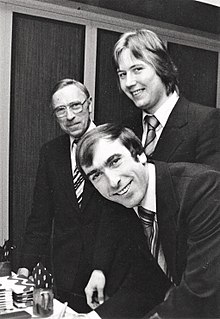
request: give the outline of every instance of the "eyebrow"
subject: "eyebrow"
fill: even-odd
[[[109,164],[109,162],[110,164],[115,157],[119,157],[122,155],[120,153],[116,153],[114,154],[107,159],[105,163],[105,166],[108,166]]]
[[[93,170],[86,174],[86,175],[88,178],[92,176],[94,174],[100,170],[98,169],[93,169]]]
[[[139,66],[142,66],[144,64],[142,63],[136,63],[138,64],[134,64],[129,67],[129,70]],[[125,72],[125,71],[118,68],[117,71],[117,73],[121,72]]]
[[[82,103],[80,100],[76,100],[78,101],[74,101],[67,104],[62,104],[58,105],[55,109],[59,108],[60,107],[64,107],[68,106],[75,105]]]
[[[126,72],[124,70],[118,69],[117,68],[117,73],[122,72]]]
[[[122,155],[119,153],[115,153],[117,154],[114,154],[107,159],[104,163],[104,165],[100,168],[96,168],[92,170],[88,173],[85,175],[89,178],[90,177],[97,172],[100,171],[102,167],[105,167],[109,165],[115,157],[119,157]]]

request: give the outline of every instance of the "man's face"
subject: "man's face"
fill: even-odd
[[[119,139],[112,141],[101,139],[94,145],[94,153],[93,162],[90,167],[83,166],[82,168],[96,189],[107,199],[118,203],[130,208],[138,205],[144,197],[148,183],[148,176],[144,166],[138,159],[137,161],[132,157],[130,152],[126,147],[122,145]]]
[[[86,101],[83,106],[82,112],[75,114],[68,106],[66,109],[66,113],[63,117],[59,118],[57,116],[57,120],[62,130],[68,134],[75,138],[79,138],[84,134],[88,127],[89,123],[89,111],[88,107],[90,102]],[[73,84],[71,84],[55,92],[52,98],[52,102],[53,110],[63,106],[65,107],[67,106],[84,102],[86,98],[85,94],[79,88]]]
[[[128,48],[124,48],[119,57],[119,63],[118,74],[119,78],[120,86],[122,90],[134,103],[137,107],[149,113],[154,114],[161,105],[167,98],[165,85],[163,83],[160,78],[156,73],[153,67],[148,63],[146,63],[142,60],[136,59]]]

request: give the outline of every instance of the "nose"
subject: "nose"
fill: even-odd
[[[72,120],[75,116],[75,115],[72,110],[68,107],[66,109],[66,116],[67,120]]]
[[[135,76],[130,72],[127,73],[126,82],[126,87],[128,87],[128,88],[134,85],[135,85],[136,81]]]
[[[119,187],[120,183],[120,177],[118,173],[116,172],[111,171],[113,170],[109,170],[107,169],[105,173],[106,176],[109,184],[113,189],[117,189]]]

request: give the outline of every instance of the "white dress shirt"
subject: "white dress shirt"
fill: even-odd
[[[156,176],[155,165],[151,163],[146,163],[145,165],[147,170],[148,178],[148,187],[145,195],[139,206],[141,206],[145,209],[151,211],[155,213],[154,222],[157,224],[153,226],[157,234],[156,238],[157,236],[158,238],[158,221],[157,217],[156,196]],[[159,251],[157,259],[159,265],[168,277],[170,275],[169,274],[162,247],[159,241]],[[134,209],[139,218],[138,210],[138,206],[137,205]],[[153,251],[150,252],[154,255]]]
[[[170,95],[166,101],[161,106],[153,115],[157,118],[160,123],[156,129],[156,144],[162,132],[171,113],[179,98],[179,97],[176,91],[174,93]],[[151,115],[153,114],[149,114],[143,111],[142,114],[143,136],[142,134],[142,145],[146,144],[145,143],[146,138],[148,129],[148,126],[146,122],[145,124],[144,117],[147,115]]]
[[[143,199],[139,205],[146,209],[155,213],[156,213],[156,180],[155,165],[151,163],[146,163],[145,165],[147,170],[148,180],[148,185],[146,193]],[[137,206],[133,209],[135,210],[137,214],[138,207]]]

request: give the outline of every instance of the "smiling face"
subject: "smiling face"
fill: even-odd
[[[160,78],[156,73],[152,65],[134,57],[129,48],[124,48],[120,54],[118,62],[119,67],[117,71],[119,78],[120,86],[122,90],[135,104],[139,108],[149,113],[155,113],[159,108],[167,99],[166,88]]]
[[[148,178],[146,170],[142,162],[133,158],[129,150],[121,143],[119,139],[113,141],[105,139],[101,139],[94,145],[93,154],[93,161],[90,167],[82,166],[83,170],[97,190],[107,199],[123,205],[126,207],[131,208],[138,205],[145,195],[148,183]]]
[[[57,118],[58,123],[63,131],[75,138],[81,137],[86,131],[89,125],[90,120],[89,111],[89,105],[90,101],[89,100],[84,103],[82,112],[74,114],[70,107],[66,109],[66,115],[61,118]],[[76,85],[72,84],[64,87],[55,92],[52,98],[52,103],[53,110],[59,107],[74,104],[83,103],[87,97]]]

